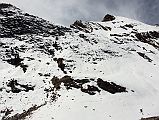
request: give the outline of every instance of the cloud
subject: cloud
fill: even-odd
[[[118,15],[119,16],[123,16],[139,20],[139,21],[143,21],[150,24],[157,23],[159,19],[159,0],[130,0],[79,0],[31,0],[0,0],[3,2],[8,2],[13,4],[25,11],[30,13],[31,14],[39,16],[53,22],[62,24],[67,25],[71,24],[72,23],[77,19],[85,20],[89,21],[90,20],[101,21],[105,14],[109,13],[110,14]]]

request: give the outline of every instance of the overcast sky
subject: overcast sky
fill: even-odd
[[[15,5],[26,12],[46,19],[55,23],[63,24],[68,26],[68,25],[72,24],[75,20],[79,20],[79,19],[87,21],[92,20],[97,21],[101,21],[105,14],[111,14],[120,16],[124,16],[130,18],[131,18],[150,24],[159,24],[159,0],[0,0],[0,1],[4,2],[8,2],[13,4]]]

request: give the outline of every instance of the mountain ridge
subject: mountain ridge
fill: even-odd
[[[49,22],[43,19],[23,12],[19,9],[9,4],[0,4],[0,80],[0,96],[1,100],[0,105],[0,119],[5,120],[23,119],[36,120],[41,120],[45,119],[49,120],[54,119],[60,120],[67,119],[107,119],[114,120],[119,119],[126,120],[129,116],[129,120],[140,119],[143,117],[156,116],[159,114],[157,110],[159,105],[157,101],[159,93],[158,71],[159,69],[159,27],[149,25],[123,17],[108,15],[104,17],[103,22],[83,21],[75,21],[70,27],[65,27],[49,23]]]

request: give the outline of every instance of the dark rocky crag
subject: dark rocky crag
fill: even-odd
[[[102,21],[103,22],[111,21],[115,20],[115,17],[112,15],[109,14],[105,15],[105,16]]]
[[[45,20],[35,16],[31,15],[30,15],[27,13],[22,12],[21,10],[12,5],[3,3],[4,4],[0,4],[0,16],[2,16],[0,19],[0,37],[3,38],[7,38],[14,37],[18,35],[35,34],[40,34],[50,36],[48,35],[57,36],[65,35],[65,32],[67,32],[71,29],[65,27],[54,25]]]

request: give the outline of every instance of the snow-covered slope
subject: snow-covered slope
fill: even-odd
[[[15,120],[19,119],[38,120],[68,120],[98,120],[138,120],[145,117],[155,116],[159,115],[159,101],[158,103],[159,95],[159,27],[145,24],[137,21],[122,17],[106,15],[103,22],[87,22],[77,21],[68,28],[50,23],[50,22],[23,12],[14,6],[7,4],[0,4],[0,119],[5,120]]]

